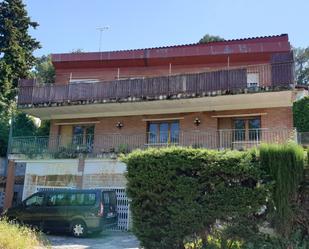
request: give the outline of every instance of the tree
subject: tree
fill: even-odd
[[[0,119],[0,157],[4,157],[6,155],[7,151],[8,138],[9,130],[9,122],[8,118],[4,116],[3,118],[3,115]]]
[[[34,69],[32,72],[32,76],[36,78],[38,83],[54,83],[55,81],[55,69],[52,63],[50,54],[46,56],[44,55],[38,58]]]
[[[83,53],[84,52],[83,49],[79,48],[71,50],[71,53]]]
[[[36,132],[36,135],[39,136],[48,136],[50,132],[50,120],[45,120],[41,121],[41,123],[40,128],[39,126],[37,130]]]
[[[0,78],[0,94],[8,105],[15,98],[15,89],[20,78],[26,78],[29,76],[30,70],[35,64],[35,58],[33,55],[33,51],[41,47],[39,42],[28,34],[29,28],[36,28],[39,24],[32,21],[28,15],[22,0],[4,0],[0,2]]]
[[[25,78],[29,77],[31,68],[34,66],[36,58],[33,55],[33,51],[41,47],[38,41],[37,41],[28,34],[29,28],[36,28],[38,24],[32,21],[28,15],[22,0],[4,0],[0,2],[0,156],[6,156],[9,128],[9,121],[12,117],[12,113],[16,112],[14,101],[15,99],[17,83],[20,78]]]
[[[309,47],[306,48],[298,48],[294,49],[295,58],[296,78],[297,84],[302,84],[300,85],[309,84]]]
[[[200,44],[219,41],[224,41],[225,39],[219,36],[209,35],[211,34],[207,34],[203,36],[199,41]]]
[[[15,137],[20,136],[36,136],[37,126],[35,123],[33,118],[24,113],[19,113],[15,116],[13,124],[13,130],[12,128],[13,134],[11,134]]]
[[[297,131],[300,132],[308,132],[309,130],[309,97],[306,97],[299,100],[293,104],[293,113],[294,127],[296,127]]]

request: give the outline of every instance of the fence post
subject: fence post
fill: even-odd
[[[222,143],[222,130],[219,130],[219,148],[216,148],[221,150],[223,146],[222,145],[223,141]]]
[[[294,136],[294,140],[297,144],[301,144],[301,133],[299,133],[298,134],[297,129],[294,128],[293,130]]]

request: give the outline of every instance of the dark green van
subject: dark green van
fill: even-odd
[[[52,231],[69,231],[76,237],[83,237],[89,232],[98,232],[108,228],[113,228],[117,226],[117,212],[116,195],[115,191],[110,191],[94,189],[92,190],[49,190],[35,193],[23,201],[21,205],[7,210],[6,215],[9,219],[15,219],[19,222],[30,225],[39,227],[43,230]]]

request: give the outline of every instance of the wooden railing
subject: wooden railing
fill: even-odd
[[[28,106],[43,104],[63,103],[65,102],[70,103],[82,101],[92,102],[101,101],[116,101],[120,99],[136,99],[176,96],[180,94],[196,96],[201,96],[214,93],[214,92],[231,91],[239,90],[248,88],[248,76],[251,74],[258,74],[258,87],[267,87],[271,88],[282,87],[288,87],[294,83],[294,67],[292,62],[287,63],[283,63],[256,65],[239,67],[234,67],[215,69],[200,73],[148,78],[107,81],[92,83],[74,83],[61,85],[55,84],[47,84],[43,85],[31,84],[23,84],[30,81],[22,81],[19,87],[18,100],[18,104]]]

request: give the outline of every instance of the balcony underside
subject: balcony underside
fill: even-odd
[[[268,92],[263,92],[231,95],[217,96],[211,96],[203,97],[162,100],[146,100],[137,102],[133,101],[109,103],[103,103],[91,104],[87,103],[76,105],[55,106],[30,108],[22,108],[23,111],[33,116],[43,119],[58,119],[77,118],[100,117],[126,116],[137,115],[162,114],[211,111],[235,110],[263,108],[288,107],[292,105],[295,93],[294,90],[286,90],[288,91]]]

